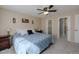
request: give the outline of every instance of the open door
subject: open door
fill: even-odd
[[[59,19],[60,21],[60,37],[65,37],[66,39],[67,35],[67,18],[61,18]]]
[[[70,39],[71,26],[70,22],[71,24],[70,19],[70,17],[60,17],[59,20],[59,36],[60,38],[64,38],[69,41]]]

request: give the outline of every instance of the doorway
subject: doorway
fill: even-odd
[[[48,34],[52,35],[52,20],[48,20]]]
[[[71,41],[71,31],[72,33],[71,24],[72,23],[71,20],[72,19],[71,16],[62,16],[64,17],[60,17],[58,18],[59,22],[58,20],[59,25],[58,23],[59,29],[59,37],[60,39],[63,38],[69,41]]]
[[[59,31],[60,38],[64,38],[67,39],[67,18],[65,17],[66,18],[60,18],[59,20],[59,24],[60,25],[59,28],[60,26]]]

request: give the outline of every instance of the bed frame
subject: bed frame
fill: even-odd
[[[52,45],[55,43],[50,43],[48,47],[47,47],[42,51],[39,53],[41,54],[46,50]]]

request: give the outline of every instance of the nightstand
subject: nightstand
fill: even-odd
[[[3,35],[5,36],[0,36],[0,50],[7,49],[5,48],[10,48],[10,38],[9,37],[11,36],[7,35]]]
[[[42,30],[36,30],[36,32],[40,33],[44,33],[43,32]]]

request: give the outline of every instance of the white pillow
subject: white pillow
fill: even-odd
[[[17,30],[16,33],[21,34],[22,36],[29,33],[26,32],[28,31],[26,30]]]
[[[32,29],[33,33],[36,33],[35,30]]]

